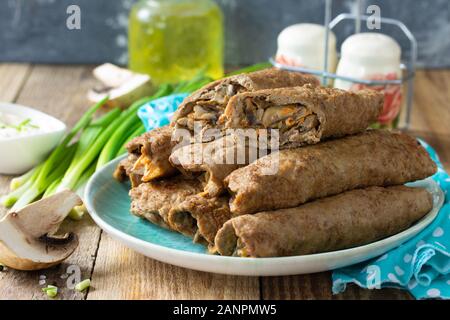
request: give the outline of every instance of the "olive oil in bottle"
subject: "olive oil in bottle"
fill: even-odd
[[[223,76],[223,19],[221,9],[211,0],[141,0],[133,6],[130,14],[129,27],[129,65],[130,69],[137,72],[149,74],[154,82],[158,84],[165,83],[173,83],[183,80],[188,80],[203,71],[206,75],[215,79]]]

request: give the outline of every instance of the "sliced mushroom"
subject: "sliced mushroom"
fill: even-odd
[[[91,102],[96,103],[100,101],[107,96],[109,96],[109,101],[105,104],[109,107],[118,107],[125,108],[132,104],[135,101],[143,97],[151,95],[155,91],[155,87],[152,83],[149,75],[135,73],[127,69],[124,69],[109,63],[106,63],[94,69],[93,73],[95,78],[100,81],[102,87],[94,88],[88,92],[88,98]]]
[[[78,246],[78,240],[76,235],[72,233],[61,235],[56,235],[60,225],[67,216],[72,208],[82,204],[81,199],[72,191],[66,190],[31,204],[23,208],[16,212],[10,212],[4,218],[0,220],[0,262],[8,267],[19,270],[38,270],[51,267],[60,263],[70,256]]]

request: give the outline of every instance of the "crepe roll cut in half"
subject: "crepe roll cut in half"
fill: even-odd
[[[383,130],[369,130],[363,133],[296,149],[281,150],[261,158],[247,166],[234,171],[223,180],[231,195],[230,206],[232,213],[238,215],[255,213],[261,211],[294,207],[311,200],[336,194],[357,188],[397,185],[412,181],[423,179],[435,173],[437,168],[426,151],[415,138],[401,133],[394,133]]]
[[[225,190],[223,181],[231,172],[252,162],[259,157],[268,153],[267,148],[259,149],[257,138],[253,139],[247,139],[247,137],[236,134],[231,134],[215,140],[205,143],[196,143],[185,146],[174,151],[170,157],[171,164],[188,177],[192,178],[196,178],[202,181],[204,185],[204,195],[210,197],[219,196]]]
[[[224,124],[226,128],[271,128],[279,130],[280,140],[280,146],[285,147],[286,145],[297,146],[316,143],[325,138],[342,136],[361,132],[377,120],[383,108],[384,95],[372,90],[364,90],[356,92],[350,92],[338,89],[311,86],[306,85],[302,87],[286,88],[243,93],[236,95],[230,100],[224,113],[219,122]]]
[[[402,186],[384,187],[371,187],[364,189],[357,189],[334,196],[317,200],[298,207],[273,211],[262,212],[254,215],[245,215],[233,218],[227,222],[219,231],[214,242],[220,254],[229,256],[256,257],[270,257],[302,255],[333,251],[367,244],[403,231],[430,211],[433,205],[432,196],[425,189]]]
[[[139,170],[133,170],[134,165],[136,161],[140,158],[135,154],[131,153],[124,159],[120,161],[113,174],[113,177],[120,182],[124,182],[128,179],[130,180],[132,187],[137,187],[142,181],[143,171]]]
[[[187,236],[194,238],[194,242],[207,243],[211,249],[213,247],[215,237],[218,231],[223,225],[227,221],[231,218],[227,197],[220,197],[206,198],[200,195],[194,195],[196,196],[189,197],[183,202],[172,209],[169,214],[169,222],[173,229]]]
[[[216,126],[216,122],[222,114],[230,98],[239,93],[267,89],[286,87],[301,86],[306,84],[319,85],[318,79],[313,76],[294,72],[286,71],[274,68],[272,68],[245,74],[241,74],[218,80],[207,85],[195,92],[184,100],[173,117],[172,124],[179,128],[185,128],[190,130],[194,130],[194,122],[199,122],[204,130]]]
[[[169,177],[177,173],[177,170],[169,163],[169,157],[175,144],[172,140],[172,134],[173,128],[169,126],[166,126],[154,129],[132,140],[127,146],[129,154],[136,155],[137,159],[130,171],[141,176],[141,182],[147,182],[155,179]]]
[[[146,219],[155,224],[166,228],[171,229],[168,220],[168,216],[171,209],[185,200],[189,196],[199,193],[202,189],[201,183],[197,180],[193,179],[186,179],[182,176],[177,176],[165,180],[155,181],[140,184],[138,187],[131,189],[130,193],[131,201],[131,212],[135,215]]]

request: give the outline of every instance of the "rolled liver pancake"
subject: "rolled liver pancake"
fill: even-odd
[[[431,194],[424,189],[402,186],[384,187],[373,187],[349,191],[338,195],[314,201],[295,208],[283,209],[236,217],[228,221],[219,231],[215,239],[215,244],[218,251],[221,255],[251,257],[271,257],[312,254],[343,249],[367,244],[403,231],[422,217],[431,210],[433,203]]]
[[[337,194],[345,191],[372,186],[384,186],[399,185],[408,182],[423,179],[435,173],[437,168],[426,151],[415,138],[405,134],[391,132],[383,130],[370,130],[363,133],[296,149],[282,150],[263,157],[245,167],[237,169],[225,178],[224,182],[232,196],[230,202],[230,208],[233,214],[241,215],[254,213],[262,211],[294,207],[311,200]]]

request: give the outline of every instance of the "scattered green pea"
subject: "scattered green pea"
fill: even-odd
[[[52,298],[56,297],[58,293],[58,289],[57,287],[52,285],[48,285],[47,287],[43,288],[42,289],[43,292],[47,294],[48,297]]]
[[[75,290],[81,292],[85,290],[90,287],[91,283],[90,279],[86,279],[79,283],[75,286]]]

